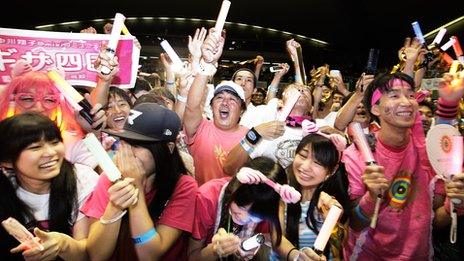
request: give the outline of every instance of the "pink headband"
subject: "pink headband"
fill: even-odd
[[[373,94],[371,98],[371,106],[374,106],[380,99],[382,95],[382,93],[378,90],[380,89],[376,89],[373,93]]]
[[[317,134],[322,136],[328,139],[334,144],[336,148],[339,152],[343,152],[345,149],[347,144],[346,139],[342,136],[338,134],[330,134],[330,135],[320,132],[319,129],[315,123],[308,120],[303,120],[302,124],[303,136],[305,136],[309,134]]]
[[[257,170],[246,167],[242,167],[236,176],[239,181],[243,184],[255,184],[264,183],[268,185],[274,189],[280,196],[285,203],[294,203],[298,202],[301,198],[301,194],[293,187],[286,184],[282,185],[271,180],[264,175],[264,174]]]

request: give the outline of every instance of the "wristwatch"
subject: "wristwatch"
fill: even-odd
[[[251,128],[246,135],[246,139],[249,143],[253,145],[257,144],[260,140],[261,139],[261,135],[253,128]]]

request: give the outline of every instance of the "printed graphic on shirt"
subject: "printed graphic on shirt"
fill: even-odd
[[[277,144],[277,148],[275,152],[275,157],[277,161],[283,168],[287,168],[292,162],[295,155],[295,152],[300,140],[285,140]]]
[[[224,150],[220,144],[218,144],[214,146],[214,154],[216,158],[219,162],[222,167],[225,161],[229,152]]]
[[[389,200],[389,206],[396,209],[402,209],[406,206],[407,202],[411,195],[410,194],[412,186],[411,174],[403,170],[394,178],[391,184],[390,190],[388,194]]]

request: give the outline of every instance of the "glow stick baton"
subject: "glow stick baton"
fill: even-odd
[[[444,28],[440,29],[440,30],[434,39],[432,43],[434,43],[438,45],[442,40],[447,30],[445,29],[447,28]]]
[[[13,217],[9,217],[9,218],[3,221],[2,220],[2,225],[7,232],[17,240],[24,245],[25,245],[30,249],[34,248],[35,247],[41,251],[45,250],[44,249],[43,245],[36,241],[36,240],[33,234],[26,229],[21,223],[14,218]]]
[[[442,58],[448,65],[453,63],[453,58],[446,53],[443,53]]]
[[[277,118],[278,121],[285,121],[287,117],[290,113],[296,103],[301,95],[302,94],[298,91],[294,89],[293,88],[290,92],[289,90],[289,96],[284,107],[281,110]]]
[[[440,49],[443,51],[445,51],[449,49],[450,47],[454,45],[455,40],[454,38],[450,38],[450,40],[442,46],[441,47]]]
[[[114,182],[121,179],[121,173],[112,160],[101,144],[93,133],[89,133],[83,140],[84,143],[88,149],[93,155],[97,160],[99,165],[106,175],[110,181]]]
[[[248,251],[255,248],[259,246],[265,242],[265,238],[263,234],[259,233],[249,238],[241,243],[241,248],[246,251]]]
[[[110,38],[106,51],[107,55],[111,58],[113,58],[116,52],[117,47],[122,28],[123,28],[125,19],[124,15],[120,14],[121,13],[116,13],[113,24]],[[104,66],[102,66],[100,70],[101,74],[108,75],[111,71],[108,67]]]
[[[124,35],[132,36],[131,35],[129,31],[125,25],[123,23],[123,25],[121,30]]]
[[[457,36],[452,36],[451,39],[452,37],[455,41],[453,45],[453,48],[455,53],[457,57],[463,56],[463,52],[462,50],[458,39]]]
[[[50,79],[55,83],[55,85],[72,107],[91,125],[94,123],[93,118],[90,112],[92,108],[91,104],[78,92],[63,78],[61,76],[57,71],[51,69],[47,74]],[[98,130],[101,126],[101,123],[97,128]]]
[[[422,45],[423,44],[425,43],[425,40],[420,27],[419,23],[416,21],[412,23],[412,25],[414,32],[416,36]]]
[[[361,126],[359,122],[351,122],[348,127],[348,132],[352,137],[353,141],[357,146],[363,156],[366,165],[375,165],[376,163],[369,146]],[[375,229],[378,217],[380,206],[382,199],[382,195],[378,193],[375,205],[374,212],[371,219],[370,227]]]
[[[218,38],[221,34],[230,8],[231,2],[227,0],[222,1],[222,5],[216,21],[215,28],[215,34]]]
[[[314,249],[317,254],[322,254],[333,230],[342,212],[341,208],[335,205],[332,205],[323,224],[315,241],[314,245]]]
[[[452,179],[451,178],[453,174],[458,174],[462,172],[463,154],[463,136],[452,136],[451,139],[452,142],[451,147],[452,152],[451,153],[452,157],[449,171],[448,175],[448,179]],[[452,219],[450,230],[450,242],[455,244],[457,237],[457,214],[454,207],[454,204],[460,204],[463,202],[457,198],[452,198],[450,204],[451,219]]]
[[[180,71],[183,67],[183,63],[182,61],[172,47],[167,40],[163,40],[160,44],[165,51],[168,55],[173,63],[174,71]]]

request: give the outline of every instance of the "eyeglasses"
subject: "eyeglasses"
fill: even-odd
[[[20,106],[26,109],[29,109],[33,107],[37,102],[41,102],[42,106],[46,109],[53,109],[57,107],[59,105],[60,101],[60,94],[54,94],[32,93],[16,93],[14,96],[14,101]]]

